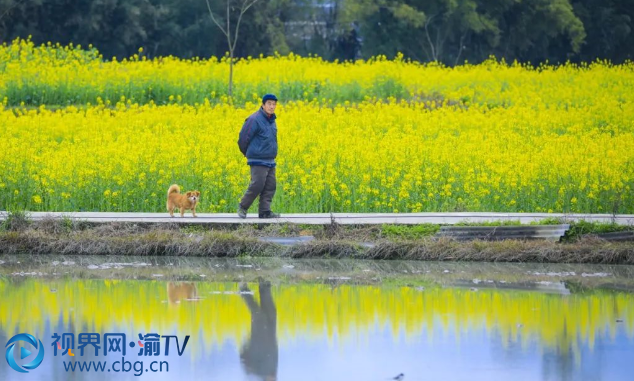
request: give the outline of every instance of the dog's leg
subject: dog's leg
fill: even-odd
[[[174,208],[170,206],[168,206],[168,210],[171,217],[174,217],[173,210]]]
[[[184,207],[180,207],[180,216],[183,217],[184,217],[185,208]]]
[[[195,204],[192,210],[193,216],[193,217],[197,217],[196,212],[196,206]]]

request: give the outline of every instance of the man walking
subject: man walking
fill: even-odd
[[[260,109],[246,119],[239,135],[238,144],[241,151],[247,159],[247,163],[251,169],[251,181],[247,190],[239,203],[238,214],[240,218],[246,218],[247,211],[257,197],[259,196],[259,218],[277,218],[281,215],[271,212],[271,203],[276,190],[275,161],[278,149],[277,140],[277,131],[275,110],[277,102],[276,96],[272,94],[266,94],[262,99],[262,105]]]

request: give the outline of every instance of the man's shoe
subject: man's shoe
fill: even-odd
[[[247,210],[239,206],[237,212],[239,217],[243,219],[245,219],[247,216]]]
[[[260,212],[259,214],[259,218],[279,218],[280,216],[280,214],[275,213],[271,211],[266,211],[268,212]]]

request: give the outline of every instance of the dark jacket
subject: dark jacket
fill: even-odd
[[[247,118],[239,134],[238,144],[241,152],[249,159],[271,160],[276,158],[278,150],[277,137],[277,127],[275,121],[276,117],[273,113],[269,118],[261,107],[259,110]]]

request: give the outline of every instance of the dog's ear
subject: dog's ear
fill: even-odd
[[[200,192],[196,190],[195,189],[194,193],[198,198],[200,196]]]
[[[186,191],[186,196],[189,197],[193,194],[191,193],[193,192],[189,191],[187,193]]]

